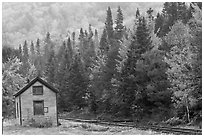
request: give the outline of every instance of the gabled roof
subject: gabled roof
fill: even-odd
[[[58,91],[52,86],[45,81],[39,77],[37,77],[32,80],[20,90],[16,93],[13,95],[16,97],[21,94],[25,91],[37,81],[44,85],[51,90],[56,93],[58,93]]]

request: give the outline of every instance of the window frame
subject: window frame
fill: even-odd
[[[43,95],[43,86],[32,86],[32,94],[35,95]],[[33,91],[35,91],[34,88],[38,88],[41,87],[42,89],[42,93],[38,94],[35,94],[37,93]]]
[[[16,106],[17,110],[16,111],[16,118],[19,118],[19,105],[17,101]]]
[[[35,116],[44,115],[45,115],[44,112],[44,100],[33,100],[33,113]],[[35,105],[35,103],[39,103],[40,101],[42,104],[42,114],[36,114]]]

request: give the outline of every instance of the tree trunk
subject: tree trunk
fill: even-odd
[[[190,120],[189,109],[188,105],[186,105],[187,115],[187,121],[189,124]]]
[[[187,119],[188,124],[190,121],[189,106],[188,105],[188,97],[186,97],[186,107]]]

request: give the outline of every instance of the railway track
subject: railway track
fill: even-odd
[[[132,122],[130,121],[122,121],[118,122],[118,121],[111,122],[96,120],[88,120],[78,119],[68,118],[64,118],[64,120],[75,121],[75,122],[92,123],[101,125],[118,126],[127,127],[131,127],[143,130],[149,130],[149,129],[160,132],[172,134],[183,135],[202,135],[202,130],[200,129],[195,129],[179,128],[175,127],[159,126],[138,126]]]

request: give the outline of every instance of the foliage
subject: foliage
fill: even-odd
[[[96,29],[94,25],[89,24],[86,31],[83,27],[77,32],[67,32],[66,36],[61,35],[57,40],[54,34],[47,31],[45,38],[38,38],[36,43],[31,42],[29,51],[26,39],[23,46],[20,45],[18,50],[3,46],[3,111],[6,116],[13,110],[13,92],[18,90],[23,84],[26,79],[31,79],[38,75],[44,78],[56,88],[59,90],[58,100],[60,111],[69,111],[87,108],[92,113],[113,117],[124,117],[140,119],[144,118],[165,120],[171,117],[179,117],[171,120],[170,123],[177,123],[189,122],[196,119],[200,121],[202,110],[202,18],[202,10],[200,3],[192,3],[188,6],[182,2],[165,2],[162,13],[158,13],[156,19],[154,17],[154,11],[151,7],[147,11],[147,16],[144,18],[137,7],[133,28],[128,28],[125,24],[122,8],[118,7],[115,20],[113,23],[111,8],[108,7],[102,34],[100,35],[101,31]]]
[[[191,40],[190,42],[191,37],[190,33],[190,29],[187,25],[186,27],[182,22],[177,22],[172,28],[172,29],[166,37],[166,40],[169,45],[173,45],[169,54],[166,55],[168,55],[165,60],[169,65],[170,66],[166,73],[168,74],[169,79],[171,83],[171,88],[168,88],[174,93],[174,97],[173,100],[175,103],[176,108],[180,108],[180,110],[183,106],[187,109],[185,111],[187,123],[188,122],[190,121],[190,110],[195,104],[197,100],[197,99],[192,96],[192,95],[195,90],[194,82],[196,77],[194,73],[193,72],[193,67],[195,59],[196,54],[192,52],[191,45]]]
[[[47,128],[52,127],[52,122],[51,118],[46,118],[46,119],[39,122],[35,121],[35,119],[30,119],[29,122],[29,126],[39,128]]]
[[[10,59],[12,59],[16,57],[20,58],[21,53],[20,55],[18,51],[18,50],[5,46],[2,48],[2,63],[4,63],[8,61]]]
[[[117,12],[117,17],[115,21],[116,25],[115,30],[115,34],[114,34],[116,39],[120,40],[123,36],[124,32],[123,33],[124,28],[123,23],[123,14],[121,9],[119,5]]]
[[[113,25],[112,14],[111,9],[109,6],[107,10],[107,15],[105,25],[107,33],[108,40],[110,41],[113,37],[113,33],[114,33],[113,29]]]
[[[10,116],[14,115],[15,109],[13,94],[19,90],[23,86],[25,82],[25,78],[20,74],[19,73],[22,63],[17,57],[13,59],[9,59],[7,62],[3,63],[2,68],[2,113],[4,117],[6,116]]]

